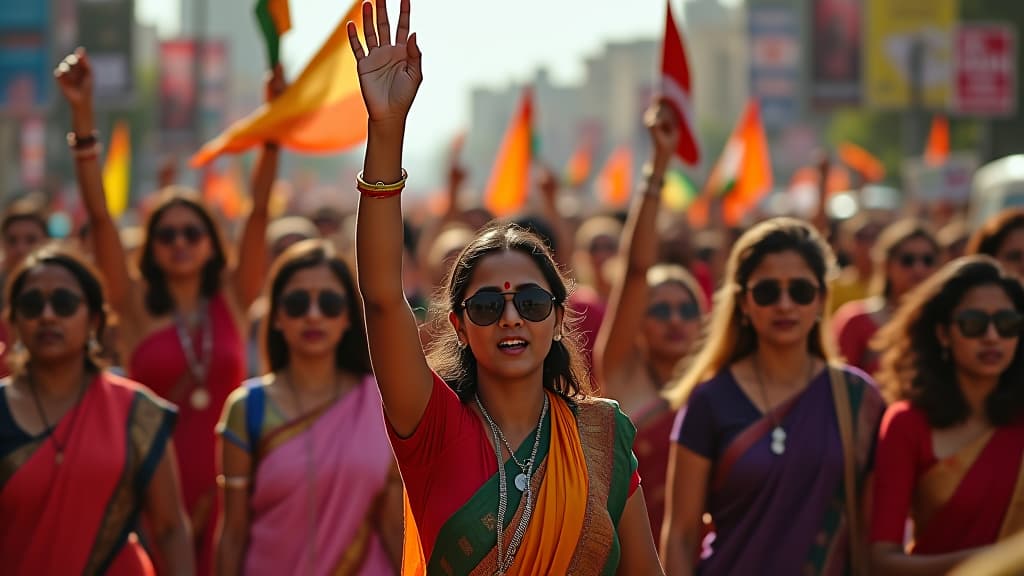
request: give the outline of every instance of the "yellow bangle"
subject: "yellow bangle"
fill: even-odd
[[[216,478],[217,485],[222,488],[233,489],[248,489],[251,480],[245,476],[232,476],[218,475]]]
[[[372,193],[394,192],[404,189],[408,178],[408,172],[403,167],[401,179],[398,182],[387,184],[380,180],[376,184],[372,184],[366,181],[361,170],[357,175],[357,187],[360,191]]]

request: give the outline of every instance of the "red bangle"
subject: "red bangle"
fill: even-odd
[[[396,190],[383,192],[366,189],[357,185],[357,188],[360,192],[362,196],[373,199],[385,199],[394,197],[400,195],[405,188],[401,188]]]

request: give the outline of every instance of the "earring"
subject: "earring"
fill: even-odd
[[[562,339],[562,335],[561,333],[554,335],[553,340],[555,342],[560,342]]]
[[[90,333],[89,340],[87,346],[87,351],[89,355],[94,356],[101,354],[102,350],[102,345],[97,339],[95,331]]]
[[[460,350],[464,350],[468,347],[467,343],[459,339],[458,343],[458,347]]]

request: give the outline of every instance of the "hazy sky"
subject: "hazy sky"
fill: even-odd
[[[482,86],[498,87],[530,78],[539,66],[547,67],[557,81],[570,81],[582,77],[584,57],[597,52],[608,41],[660,36],[664,25],[664,0],[524,0],[506,1],[484,0],[420,0],[413,4],[412,29],[417,32],[424,55],[424,80],[410,119],[408,153],[420,160],[463,127],[469,118],[469,95],[471,88]],[[162,35],[174,35],[180,18],[178,0],[137,0],[138,17],[145,23],[157,23]],[[328,10],[338,13],[344,12],[350,0],[299,0],[302,6],[327,1],[334,6]],[[388,0],[389,14],[398,15],[398,0]],[[677,18],[681,18],[682,0],[672,0]],[[255,27],[255,22],[249,12],[241,16]],[[726,0],[731,5],[738,0]]]

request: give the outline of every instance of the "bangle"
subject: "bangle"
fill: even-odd
[[[403,189],[385,192],[372,192],[360,189],[362,196],[373,199],[385,199],[394,197],[399,195],[402,193]]]
[[[377,196],[383,193],[396,192],[400,193],[405,187],[408,177],[407,171],[403,167],[400,181],[386,185],[383,181],[379,181],[375,184],[371,184],[365,180],[362,170],[356,175],[357,183],[357,189],[365,195]]]
[[[95,130],[86,135],[80,135],[72,131],[66,134],[66,140],[69,147],[74,150],[80,150],[88,148],[98,143],[99,137],[99,131]]]
[[[87,161],[96,159],[102,150],[102,145],[98,142],[94,142],[92,145],[84,148],[73,148],[72,151],[76,161]]]
[[[245,489],[249,487],[250,479],[245,476],[232,476],[218,475],[216,478],[216,482],[219,487],[231,489]]]

